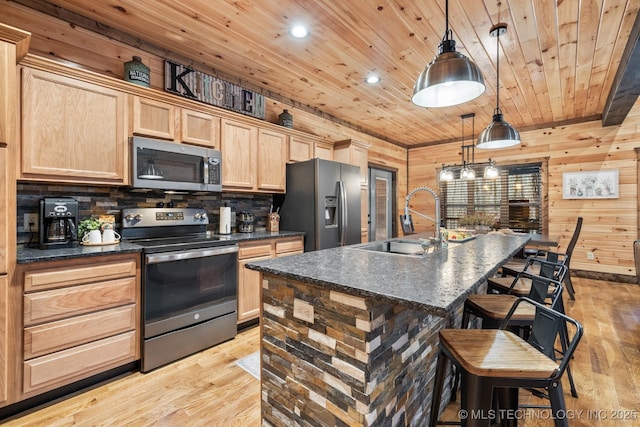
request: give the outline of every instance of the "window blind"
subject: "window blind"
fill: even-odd
[[[492,228],[509,228],[517,232],[542,233],[541,172],[541,162],[531,164],[505,165],[499,166],[500,176],[495,179],[483,179],[484,166],[474,166],[477,178],[473,180],[467,180],[455,179],[451,181],[440,182],[441,216],[445,227],[452,229],[465,228],[459,223],[464,216],[482,212],[495,218]],[[460,167],[453,167],[454,176],[459,176]]]

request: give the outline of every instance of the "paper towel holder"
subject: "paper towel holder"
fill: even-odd
[[[219,234],[231,234],[231,208],[225,205],[226,206],[220,208],[220,217]]]

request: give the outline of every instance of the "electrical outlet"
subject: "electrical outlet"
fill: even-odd
[[[26,232],[37,232],[38,230],[38,214],[36,213],[25,213],[23,217],[23,231]],[[30,228],[29,224],[33,224]]]
[[[589,260],[593,260],[595,259],[595,255],[594,252],[587,252],[587,259]]]

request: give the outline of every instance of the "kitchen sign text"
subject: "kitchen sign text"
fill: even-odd
[[[178,95],[261,119],[265,119],[265,100],[263,95],[253,92],[231,83],[165,59],[165,91]]]

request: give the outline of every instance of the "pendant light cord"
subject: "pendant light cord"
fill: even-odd
[[[445,0],[445,38],[442,40],[449,40],[449,32],[450,32],[449,28],[449,24],[448,20],[449,16],[449,11],[448,0]]]
[[[500,84],[499,63],[499,47],[500,29],[497,29],[496,37],[497,57],[496,67],[497,73],[497,82],[496,93],[497,97],[496,98],[497,101],[495,114],[501,114],[501,112],[499,104],[499,90]]]

